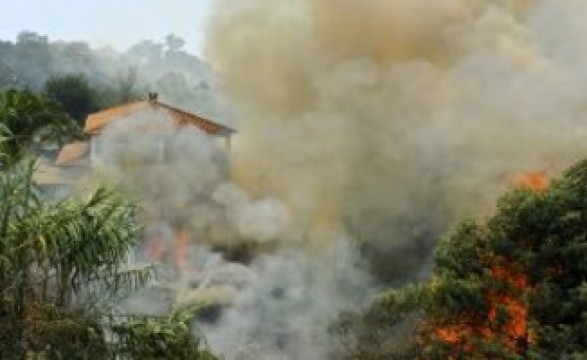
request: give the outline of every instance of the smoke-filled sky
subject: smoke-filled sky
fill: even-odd
[[[204,22],[211,0],[99,0],[36,0],[16,1],[0,0],[2,15],[0,21],[0,40],[13,40],[22,29],[38,32],[47,35],[52,39],[73,40],[82,40],[90,42],[95,46],[108,45],[123,49],[143,39],[159,40],[169,33],[173,33],[182,37],[187,41],[186,47],[188,51],[199,55],[205,26]]]
[[[456,219],[490,205],[516,172],[545,171],[553,174],[573,161],[586,156],[585,137],[587,48],[585,44],[587,1],[583,0],[362,0],[303,0],[284,2],[269,0],[216,0],[206,41],[206,58],[221,77],[225,91],[239,113],[234,126],[240,131],[233,144],[233,174],[241,186],[259,194],[275,193],[290,205],[293,214],[309,227],[309,238],[324,243],[324,228],[351,227],[354,236],[380,246],[381,262],[391,272],[408,268],[399,261],[410,257],[390,258],[403,246],[418,254]],[[423,259],[416,257],[415,264],[421,264]]]

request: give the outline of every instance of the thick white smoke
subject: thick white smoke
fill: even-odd
[[[237,229],[239,236],[244,239],[249,239],[253,241],[264,242],[272,240],[278,240],[283,237],[287,236],[284,230],[288,228],[290,217],[288,208],[281,202],[275,199],[270,198],[257,201],[252,201],[247,193],[233,183],[226,183],[219,186],[215,191],[213,195],[213,199],[226,207],[228,218],[233,226]]]

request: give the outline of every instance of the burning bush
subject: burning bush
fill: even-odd
[[[361,358],[379,358],[383,352],[388,358],[457,359],[585,358],[587,354],[587,329],[584,315],[587,310],[587,201],[587,161],[583,161],[567,171],[561,179],[539,189],[520,183],[499,201],[496,214],[486,221],[469,220],[460,224],[453,233],[442,239],[437,248],[434,275],[427,283],[413,285],[386,293],[369,312],[358,321],[353,319],[355,326],[360,323],[360,337],[354,353]],[[407,324],[413,328],[412,346],[400,348],[394,338],[394,329]],[[376,333],[372,330],[382,323],[388,330],[378,327]]]

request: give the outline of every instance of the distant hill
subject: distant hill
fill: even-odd
[[[49,78],[71,74],[83,74],[94,87],[132,86],[137,93],[144,94],[147,89],[158,92],[163,100],[185,109],[226,121],[226,115],[215,91],[213,75],[208,66],[200,58],[183,50],[184,40],[170,33],[162,42],[144,40],[132,46],[126,52],[119,52],[111,48],[92,48],[90,44],[80,41],[67,42],[61,41],[53,41],[46,36],[31,31],[24,31],[18,34],[15,42],[0,40],[0,89],[15,88],[28,88],[34,90],[40,90]]]

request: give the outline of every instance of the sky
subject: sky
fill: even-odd
[[[0,0],[2,11],[0,15],[0,40],[15,40],[17,34],[22,30],[31,30],[47,36],[52,40],[81,40],[89,42],[95,47],[110,45],[118,49],[123,50],[143,39],[149,39],[162,42],[165,36],[171,32],[187,40],[186,49],[193,53],[201,55],[202,46],[205,29],[205,21],[213,0],[12,0]]]

